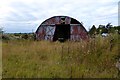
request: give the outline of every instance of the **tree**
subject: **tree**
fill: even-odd
[[[29,38],[27,33],[26,33],[22,35],[23,40],[24,39],[28,39]]]
[[[91,29],[89,31],[89,35],[92,36],[96,34],[96,28],[94,24]]]
[[[108,33],[108,30],[105,25],[99,25],[99,27],[97,29],[97,33],[100,34],[104,33]]]
[[[108,23],[106,26],[107,30],[108,29],[111,27],[112,27],[111,23]]]

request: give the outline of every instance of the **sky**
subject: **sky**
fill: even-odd
[[[120,2],[119,0],[118,7],[118,24],[120,27]]]
[[[4,28],[2,29],[7,33],[22,33],[35,32],[36,30],[43,21],[51,17],[56,16],[60,16],[62,15],[71,17],[76,19],[80,22],[82,22],[84,27],[88,30],[94,25],[97,27],[101,24],[103,25],[107,25],[105,24],[110,23],[113,25],[117,26],[118,24],[118,4],[119,0],[0,0],[0,28]]]

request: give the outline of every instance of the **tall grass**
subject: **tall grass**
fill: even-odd
[[[0,79],[2,79],[2,41],[0,39]]]
[[[118,76],[117,74],[118,72],[115,66],[116,61],[119,54],[118,49],[118,35],[111,35],[105,38],[104,38],[100,36],[97,37],[88,41],[84,41],[76,42],[69,41],[64,43],[57,42],[41,41],[19,40],[21,41],[3,41],[2,47],[3,51],[2,54],[3,66],[3,70],[2,74],[3,78],[117,78]],[[114,40],[111,41],[112,37]]]

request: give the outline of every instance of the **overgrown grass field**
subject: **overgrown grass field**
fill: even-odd
[[[2,73],[2,77],[5,78],[117,78],[118,76],[117,74],[118,72],[115,66],[116,61],[119,56],[119,49],[118,51],[119,40],[118,35],[116,35],[115,34],[104,38],[100,36],[97,36],[97,37],[93,39],[89,39],[89,41],[85,41],[75,42],[70,41],[62,43],[58,42],[40,41],[21,40],[17,40],[3,41],[2,44],[2,66],[3,68]]]

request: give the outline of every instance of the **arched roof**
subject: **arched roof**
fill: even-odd
[[[60,24],[60,21],[63,17],[63,19],[67,19],[65,20],[66,24],[76,25],[80,25],[83,29],[85,29],[86,33],[87,31],[82,24],[77,20],[71,17],[67,16],[54,16],[52,17],[51,17],[42,22],[36,31],[37,34],[37,30],[38,31],[40,27],[44,25],[45,26],[54,26],[56,24]]]
[[[81,24],[79,21],[71,17],[67,16],[54,16],[52,17],[47,19],[41,23],[41,25],[45,23],[47,21],[51,20],[51,19],[59,17],[60,18],[69,18],[74,21],[71,22],[71,24]]]

